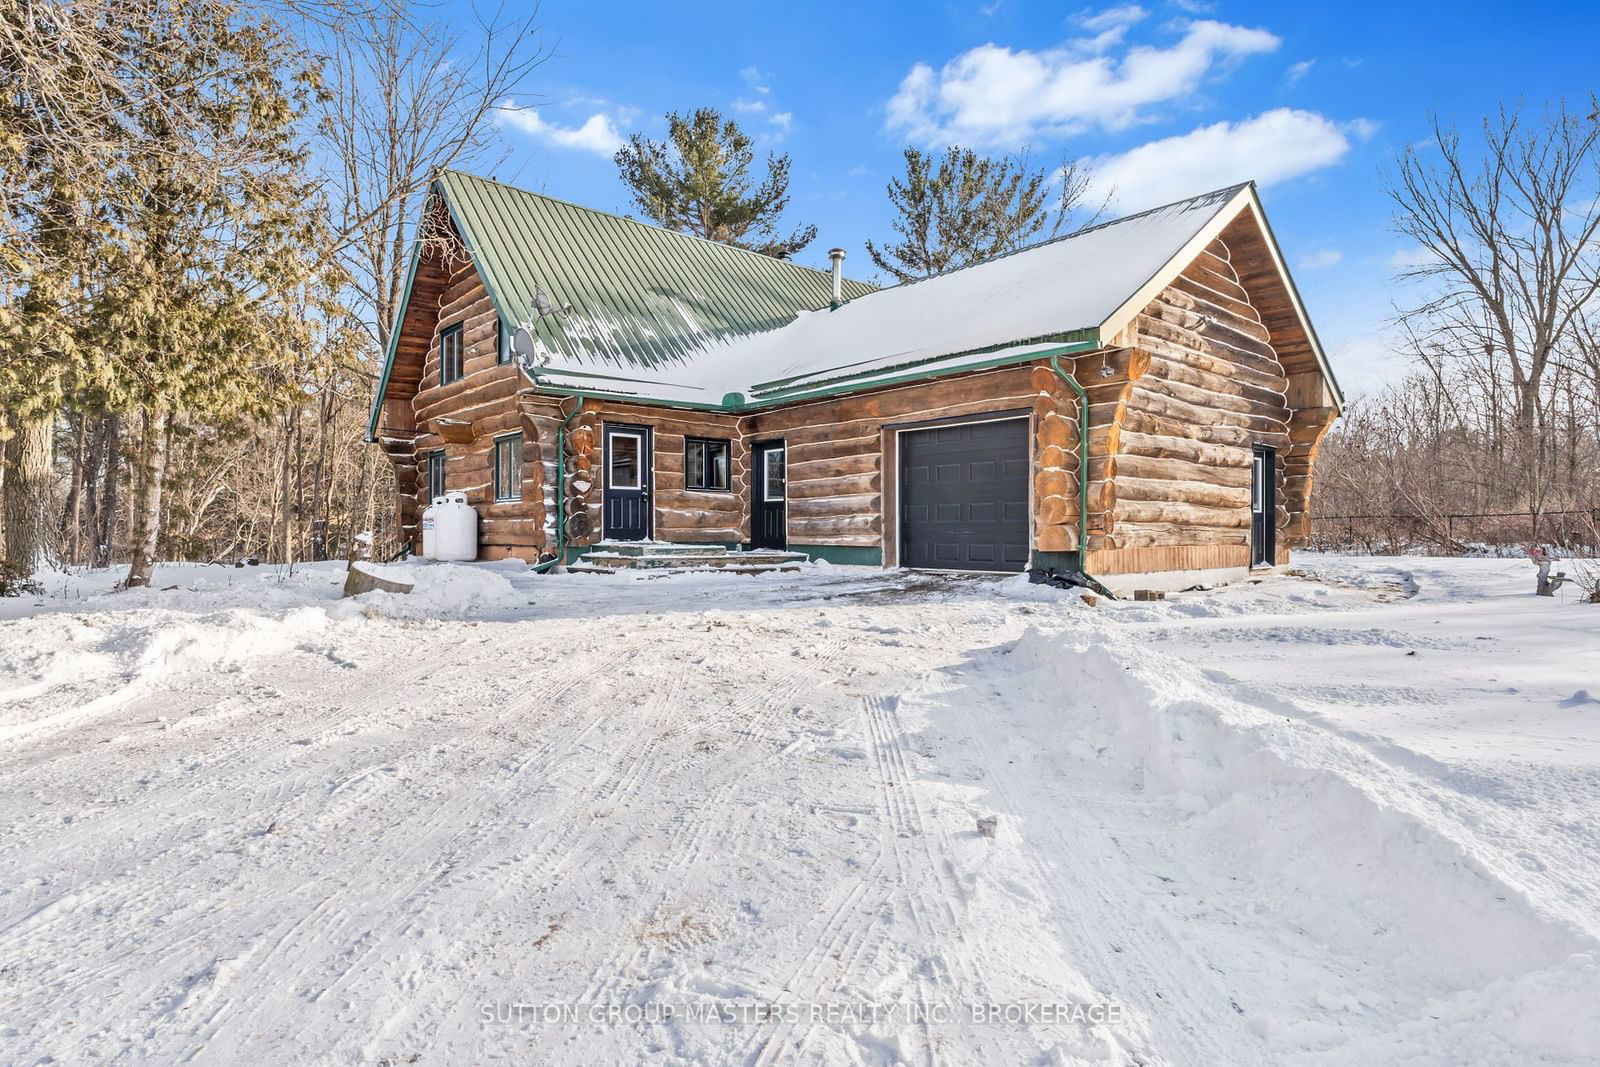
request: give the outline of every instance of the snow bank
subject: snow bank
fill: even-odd
[[[1600,968],[1593,939],[1542,908],[1497,873],[1459,829],[1437,820],[1412,781],[1357,744],[1317,726],[1239,703],[1188,666],[1162,659],[1110,631],[1047,634],[1032,628],[1005,655],[1006,670],[1038,720],[1020,727],[1054,743],[1091,772],[1134,782],[1138,792],[1164,798],[1183,833],[1200,835],[1251,892],[1243,906],[1272,913],[1314,941],[1380,964],[1393,983],[1383,988],[1298,990],[1302,1010],[1256,1021],[1259,1033],[1284,1052],[1314,1053],[1339,1048],[1351,1031],[1365,1034],[1362,1056],[1341,1048],[1337,1062],[1397,1062],[1408,1057],[1485,1060],[1477,1050],[1499,1048],[1511,1063],[1546,1057],[1580,1060],[1600,1046]],[[1371,1014],[1398,1007],[1398,1023],[1373,1033]],[[1350,1012],[1369,1016],[1359,1029],[1344,1024]]]

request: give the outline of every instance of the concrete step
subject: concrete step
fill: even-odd
[[[690,556],[695,555],[718,555],[730,551],[726,546],[717,544],[699,544],[633,541],[600,541],[594,547],[594,551],[627,556],[656,555]]]
[[[615,568],[660,569],[742,566],[769,566],[788,563],[797,564],[805,562],[808,558],[802,553],[776,552],[734,552],[724,551],[714,554],[657,554],[629,555],[599,551],[587,553],[583,558],[584,562]]]
[[[715,547],[715,551],[704,551],[709,546],[695,546],[703,551],[655,551],[657,545],[647,545],[639,552],[617,551],[618,543],[603,543],[567,568],[571,572],[609,574],[625,571],[647,572],[653,576],[684,572],[713,570],[740,573],[759,573],[796,570],[809,559],[804,553],[775,550],[738,551]]]

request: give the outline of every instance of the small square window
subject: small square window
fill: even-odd
[[[440,331],[440,385],[446,385],[458,380],[463,376],[463,326],[459,323]]]
[[[730,489],[730,442],[726,440],[685,438],[685,487],[690,490],[725,491]]]
[[[496,439],[494,447],[494,489],[496,501],[519,501],[521,497],[522,459],[522,438],[520,434]]]

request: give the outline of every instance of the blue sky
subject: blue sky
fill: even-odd
[[[621,137],[636,130],[660,138],[666,111],[713,105],[741,122],[765,149],[792,155],[790,224],[815,223],[820,236],[797,259],[824,267],[829,246],[845,247],[847,274],[873,278],[863,241],[890,236],[885,181],[900,170],[903,145],[966,144],[996,153],[1026,147],[1040,164],[1075,155],[1088,161],[1105,189],[1117,190],[1113,216],[1248,178],[1258,179],[1269,215],[1347,394],[1371,390],[1404,366],[1388,345],[1396,269],[1411,251],[1391,233],[1382,175],[1400,149],[1427,138],[1430,111],[1468,126],[1503,103],[1584,99],[1600,80],[1550,35],[1581,42],[1600,34],[1600,4],[1588,3],[1242,3],[1163,0],[1095,7],[1002,0],[867,5],[588,2],[545,0],[540,17],[554,53],[518,104],[538,104],[502,122],[499,179],[606,210],[631,212],[610,157]]]

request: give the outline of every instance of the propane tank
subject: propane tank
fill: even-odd
[[[478,516],[476,510],[468,504],[465,492],[453,491],[434,498],[432,504],[423,511],[423,559],[450,561],[471,561],[477,558],[477,530]]]

